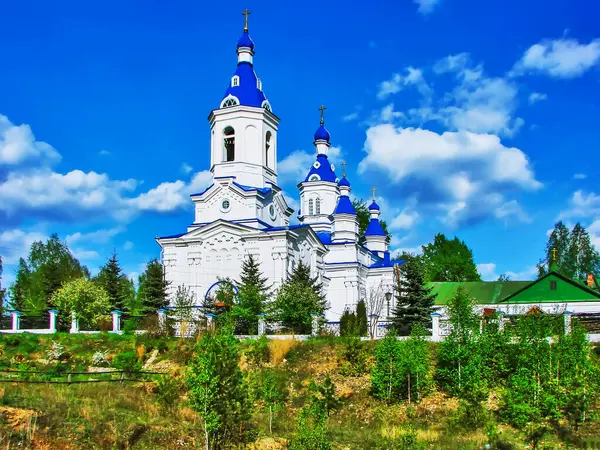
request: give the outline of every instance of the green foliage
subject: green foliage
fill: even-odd
[[[267,337],[263,335],[257,339],[252,341],[249,351],[247,353],[249,360],[258,366],[268,362],[270,356],[269,345],[269,341]]]
[[[138,359],[138,355],[132,351],[122,352],[115,355],[112,361],[112,365],[114,369],[130,372],[138,371],[141,370],[141,365]]]
[[[401,335],[406,335],[410,334],[414,326],[419,325],[424,326],[430,323],[431,319],[430,316],[436,295],[431,293],[434,288],[425,286],[425,270],[420,258],[415,257],[408,260],[400,266],[398,270],[399,274],[396,278],[395,290],[396,296],[396,306],[392,312],[391,323],[396,332]]]
[[[165,409],[177,408],[183,386],[180,380],[171,375],[163,375],[155,381],[157,401]]]
[[[123,273],[118,261],[116,251],[101,268],[98,274],[94,279],[94,282],[104,289],[108,296],[110,304],[110,308],[122,311],[128,310],[128,306],[131,305],[131,284],[124,273]]]
[[[31,246],[27,260],[20,258],[15,281],[10,287],[10,302],[11,308],[34,313],[40,313],[52,307],[58,306],[53,301],[53,295],[65,282],[80,278],[89,278],[89,272],[86,267],[81,265],[77,259],[72,255],[65,243],[61,242],[57,234],[53,234],[46,242],[36,241]]]
[[[258,316],[266,311],[266,305],[270,295],[270,287],[267,283],[269,278],[264,277],[260,271],[260,264],[250,253],[242,264],[240,278],[240,282],[236,283],[239,290],[236,303],[233,308],[232,314],[236,323],[236,334],[256,334],[258,330]]]
[[[189,365],[187,375],[187,384],[190,390],[189,397],[191,407],[201,415],[204,421],[204,434],[207,444],[207,448],[216,449],[223,448],[227,445],[242,441],[241,426],[249,416],[250,408],[245,380],[239,365],[239,345],[233,334],[233,330],[229,327],[220,327],[213,331],[205,333],[198,345],[196,355]]]
[[[422,259],[425,266],[426,281],[433,282],[447,281],[454,282],[482,281],[474,261],[472,251],[464,242],[455,237],[451,240],[447,239],[444,234],[438,233],[434,238],[433,242],[422,247],[423,252]]]
[[[341,367],[341,374],[353,376],[363,374],[366,370],[366,363],[368,356],[365,346],[359,337],[350,335],[343,339],[342,356],[344,361]]]
[[[286,386],[285,377],[281,376],[281,374],[272,370],[267,370],[262,373],[260,384],[259,396],[264,401],[269,413],[269,433],[272,434],[272,430],[273,416],[280,410],[288,395],[288,390]]]
[[[582,225],[578,222],[570,232],[562,221],[558,221],[555,225],[553,230],[548,238],[545,251],[544,256],[537,265],[539,277],[544,276],[549,270],[550,263],[554,261],[554,266],[555,270],[572,279],[584,281],[589,273],[595,274],[600,271],[600,255],[591,242],[589,234]],[[554,259],[553,251],[556,251],[556,259]]]
[[[318,409],[326,412],[328,417],[332,411],[338,409],[341,404],[340,399],[336,396],[334,383],[328,375],[322,384],[315,383],[313,379],[309,385],[309,390],[312,394],[311,401],[313,405],[318,405]]]
[[[368,336],[368,326],[366,305],[365,300],[361,299],[357,304],[356,309],[356,317],[358,332],[358,336]]]
[[[358,223],[359,227],[359,244],[365,244],[365,238],[364,234],[368,225],[370,221],[370,213],[368,207],[367,202],[361,199],[360,200],[355,198],[352,202],[357,214]],[[385,220],[380,220],[380,223],[386,235],[388,242],[391,240],[391,235],[388,229],[387,224]]]
[[[174,318],[179,321],[185,322],[191,320],[193,311],[192,307],[195,305],[195,296],[191,289],[183,285],[179,285],[175,293],[173,301],[174,311]]]
[[[291,274],[278,291],[277,296],[271,307],[271,317],[279,322],[285,327],[290,329],[299,334],[310,334],[312,329],[312,314],[323,316],[325,311],[328,307],[324,297],[321,292],[321,284],[317,282],[317,278],[310,278],[310,268],[300,262],[297,266],[295,271]]]
[[[354,336],[358,335],[357,317],[355,313],[350,311],[346,308],[340,318],[340,336],[344,337],[347,336]]]
[[[81,325],[95,325],[100,318],[108,313],[110,308],[110,301],[108,296],[104,289],[93,282],[84,278],[80,278],[66,282],[53,296],[52,302],[60,311],[70,316],[74,311]]]
[[[142,306],[145,311],[153,312],[168,305],[167,290],[169,284],[164,277],[164,269],[162,264],[155,259],[148,262],[144,272],[139,276],[138,283],[138,290],[137,294],[138,302]]]

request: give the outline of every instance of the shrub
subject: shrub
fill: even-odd
[[[94,366],[98,367],[102,367],[108,365],[107,355],[108,351],[97,351],[93,354],[92,358],[92,362]]]
[[[178,404],[178,402],[183,385],[179,380],[170,375],[163,375],[155,381],[157,399],[159,403],[163,408],[168,409],[175,408]]]
[[[123,352],[116,355],[113,359],[112,364],[115,369],[122,370],[127,372],[138,371],[141,369],[141,365],[135,352]]]
[[[46,352],[47,356],[50,361],[59,361],[66,354],[64,345],[62,345],[52,340],[52,344],[50,349]]]
[[[269,361],[269,340],[263,335],[258,339],[253,341],[247,354],[250,361],[257,365],[260,365]]]

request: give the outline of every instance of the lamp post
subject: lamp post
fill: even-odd
[[[388,292],[384,294],[387,302],[387,319],[389,319],[390,315],[390,304],[392,296],[392,292]]]

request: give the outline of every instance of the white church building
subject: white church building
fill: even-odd
[[[327,155],[331,144],[330,134],[324,125],[322,107],[320,125],[314,135],[315,159],[306,176],[298,185],[300,204],[296,224],[290,224],[294,210],[288,205],[278,184],[277,166],[279,117],[265,95],[262,83],[254,71],[254,44],[249,35],[246,15],[246,25],[237,45],[237,68],[219,105],[208,117],[211,133],[210,145],[212,184],[203,191],[191,195],[195,213],[193,221],[184,232],[155,239],[162,249],[161,255],[166,277],[173,293],[179,285],[184,285],[195,293],[198,305],[215,292],[220,278],[238,279],[244,257],[251,254],[259,261],[261,270],[276,290],[300,261],[310,266],[312,274],[321,281],[330,307],[326,313],[326,320],[336,323],[346,308],[353,309],[360,299],[392,292],[394,265],[403,262],[391,260],[385,233],[379,221],[380,209],[374,199],[369,207],[371,218],[365,233],[365,245],[360,245],[357,215],[350,198],[351,185],[345,176],[338,177]]]

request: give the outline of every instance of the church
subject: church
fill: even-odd
[[[301,208],[297,212],[289,206],[278,183],[277,167],[278,155],[278,125],[280,120],[266,96],[263,84],[254,71],[254,44],[248,32],[248,11],[245,11],[245,27],[237,45],[237,67],[220,102],[208,117],[211,132],[210,153],[212,184],[203,191],[191,194],[191,200],[194,204],[194,220],[182,233],[157,238],[166,278],[173,293],[181,284],[193,291],[198,304],[215,294],[220,279],[228,277],[235,281],[239,276],[242,262],[247,255],[253,255],[260,263],[261,270],[276,290],[300,262],[310,267],[312,275],[321,281],[329,306],[325,316],[328,321],[337,322],[345,309],[353,309],[360,299],[383,297],[392,292],[394,266],[403,262],[391,260],[387,237],[379,221],[380,209],[374,198],[369,207],[370,221],[366,230],[364,245],[359,243],[359,228],[357,215],[350,198],[351,186],[344,173],[339,178],[333,165],[328,158],[332,138],[324,123],[324,107],[321,107],[320,123],[314,135],[315,161],[306,171],[306,177],[297,184]],[[298,220],[291,221],[295,213]]]

